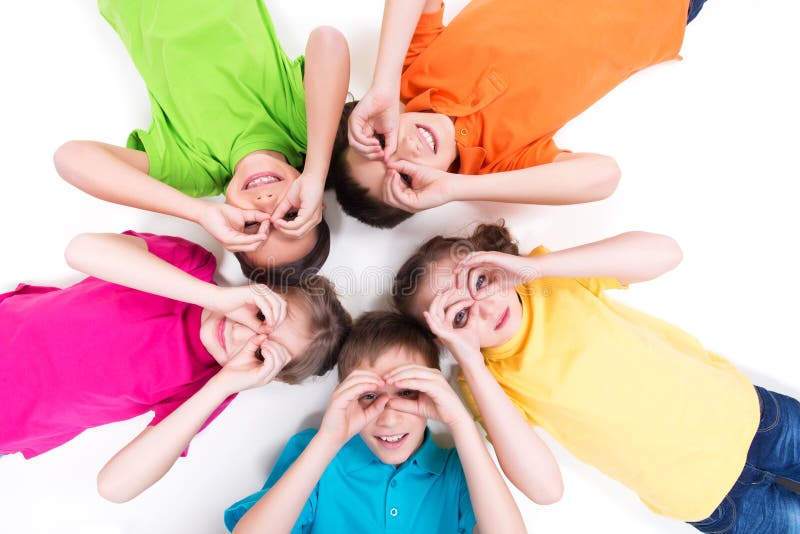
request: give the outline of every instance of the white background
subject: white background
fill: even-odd
[[[798,383],[798,246],[797,165],[800,117],[797,101],[800,4],[792,1],[711,0],[687,32],[682,61],[665,64],[636,75],[566,127],[557,138],[562,147],[615,155],[624,177],[613,198],[593,205],[551,208],[455,204],[417,216],[393,231],[374,231],[342,215],[333,197],[326,197],[333,236],[332,251],[324,272],[334,275],[352,314],[387,304],[388,279],[374,273],[396,268],[420,241],[437,233],[458,231],[474,220],[506,218],[525,249],[543,241],[555,249],[638,228],[671,234],[681,243],[686,258],[677,270],[618,296],[627,302],[684,327],[745,371],[753,381],[798,396]],[[206,245],[220,257],[223,282],[242,283],[235,259],[190,223],[101,202],[70,187],[57,176],[50,160],[55,148],[69,139],[95,139],[123,145],[131,128],[149,126],[146,91],[120,41],[89,0],[5,2],[0,17],[0,52],[2,60],[0,149],[4,188],[0,220],[2,240],[0,291],[12,290],[19,281],[52,285],[71,283],[81,278],[64,264],[62,250],[76,232],[137,230],[182,235]],[[189,458],[181,459],[164,479],[128,505],[106,503],[95,494],[95,474],[109,457],[142,429],[150,415],[89,431],[60,448],[27,462],[18,454],[0,459],[0,533],[223,533],[222,512],[230,503],[259,488],[288,436],[318,421],[335,380],[331,377],[302,387],[276,385],[243,394],[193,445]],[[561,464],[567,490],[561,503],[541,508],[516,495],[531,532],[661,533],[693,531],[690,527],[651,514],[630,491],[576,460],[546,435]],[[284,47],[292,57],[302,52],[309,30],[322,23],[340,27],[349,40],[353,57],[351,88],[357,97],[367,89],[375,56],[382,3],[377,0],[275,0],[268,3]],[[450,19],[466,1],[450,3],[445,16]]]

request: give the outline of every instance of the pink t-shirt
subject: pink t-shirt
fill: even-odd
[[[15,291],[0,295],[0,454],[20,452],[28,459],[69,441],[87,428],[131,418],[151,410],[156,413],[150,425],[156,425],[203,386],[221,368],[204,347],[199,336],[202,308],[89,277],[65,289],[21,284]],[[150,252],[203,281],[212,282],[216,261],[211,252],[181,238],[129,232],[124,233],[145,239]],[[207,424],[228,405],[229,399],[210,416]]]

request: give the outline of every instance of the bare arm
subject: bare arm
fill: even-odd
[[[54,162],[58,173],[66,181],[85,192],[102,200],[182,218],[199,224],[231,251],[242,251],[255,250],[266,237],[266,230],[262,227],[257,234],[246,234],[242,232],[245,222],[262,222],[268,219],[268,215],[252,210],[242,210],[226,204],[217,204],[191,197],[148,175],[149,163],[146,153],[94,141],[70,141],[61,146],[54,155]]]
[[[216,309],[217,296],[221,289],[215,285],[196,278],[149,252],[145,242],[138,237],[118,234],[81,234],[72,239],[65,251],[65,257],[70,267],[95,277],[131,288],[207,308]]]
[[[242,350],[227,362],[223,368],[196,393],[162,421],[153,427],[149,427],[111,458],[97,476],[98,491],[102,497],[113,502],[125,502],[135,497],[151,486],[166,474],[210,415],[232,394],[269,383],[289,361],[289,355],[285,348],[274,342],[266,341],[266,336],[256,335],[251,338]],[[260,346],[264,362],[256,360],[255,352]]]
[[[292,187],[271,217],[273,224],[291,236],[300,237],[316,226],[322,219],[322,201],[325,181],[329,166],[335,136],[348,90],[350,66],[348,45],[343,35],[333,27],[318,27],[310,35],[306,46],[304,83],[306,98],[308,145],[303,174],[293,183]],[[285,214],[293,208],[297,209],[297,217],[291,221],[284,220]]]

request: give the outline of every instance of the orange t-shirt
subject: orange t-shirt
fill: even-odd
[[[443,9],[421,16],[406,57],[401,85],[401,97],[408,111],[432,111],[456,117],[455,129],[460,158],[460,173],[483,174],[524,168],[551,162],[561,150],[554,143],[553,136],[560,128],[632,74],[651,65],[676,58],[681,46],[686,25],[689,0],[473,0],[445,27],[442,21]]]

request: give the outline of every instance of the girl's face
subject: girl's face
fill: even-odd
[[[420,165],[447,171],[455,160],[458,154],[455,139],[455,130],[453,122],[447,115],[429,112],[408,112],[400,114],[398,125],[398,140],[396,152],[390,157],[390,161],[404,160]],[[368,189],[372,198],[381,199],[382,182],[390,176],[385,162],[366,159],[348,147],[345,157],[350,169],[350,174],[359,184]]]
[[[204,309],[201,316],[200,335],[201,341],[213,358],[222,366],[241,350],[252,336],[258,334],[246,326],[227,318],[223,314],[208,309]],[[305,316],[299,313],[303,306],[291,304],[291,295],[286,295],[287,311],[286,318],[267,337],[285,347],[294,361],[308,349],[311,339]]]
[[[469,273],[465,287],[456,288],[453,270],[457,262],[449,257],[431,264],[428,276],[421,280],[421,287],[417,288],[413,303],[413,313],[420,320],[424,320],[422,313],[428,309],[436,294],[443,291],[447,292],[447,297],[444,301],[444,312],[451,328],[460,329],[468,326],[476,328],[481,348],[497,347],[509,341],[521,327],[522,319],[522,305],[519,297],[514,288],[507,288],[501,282],[504,277],[499,271],[479,267],[472,269]]]

